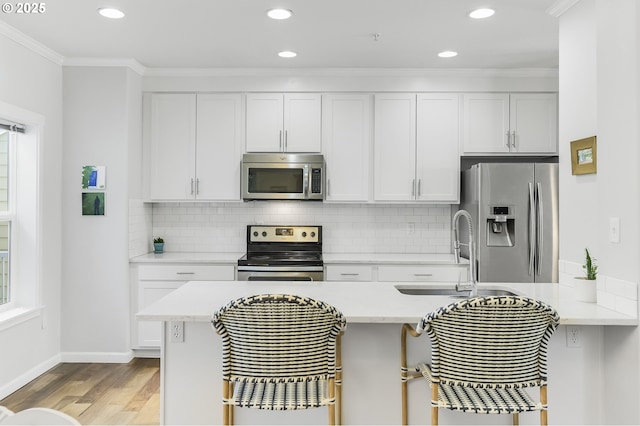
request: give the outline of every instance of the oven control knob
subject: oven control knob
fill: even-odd
[[[266,237],[267,236],[267,232],[265,231],[263,231],[262,234],[263,237]]]
[[[306,237],[307,235],[307,233],[303,231],[302,233],[302,237]]]
[[[315,232],[311,232],[311,237],[315,237],[316,233],[315,235]]]
[[[253,234],[254,237],[257,237],[259,235],[257,231],[254,231]]]

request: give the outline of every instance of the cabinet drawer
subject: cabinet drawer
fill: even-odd
[[[369,265],[327,265],[326,268],[325,281],[372,281],[373,273],[373,267]]]
[[[450,282],[467,281],[468,269],[466,265],[454,266],[449,266],[432,265],[428,266],[380,266],[378,269],[378,281],[416,281],[439,282]]]
[[[138,272],[138,280],[178,280],[182,281],[203,280],[234,280],[235,270],[234,265],[207,265],[185,264],[164,264],[160,265],[140,265]]]

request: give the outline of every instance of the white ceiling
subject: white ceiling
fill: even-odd
[[[46,10],[41,14],[1,13],[0,20],[67,58],[133,58],[146,67],[161,68],[279,68],[359,68],[558,68],[558,21],[545,11],[557,0],[159,0],[59,0],[45,2]],[[274,6],[292,9],[294,15],[290,20],[276,21],[268,18],[265,12]],[[127,14],[122,20],[109,20],[98,15],[97,8],[107,6],[118,7]],[[497,12],[492,18],[479,21],[468,18],[467,13],[478,7],[493,7]],[[443,50],[455,50],[460,54],[451,60],[438,58],[437,53]],[[280,50],[291,50],[299,53],[295,59],[284,59],[277,56]]]

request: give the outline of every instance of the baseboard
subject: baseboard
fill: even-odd
[[[4,399],[11,394],[54,367],[62,361],[60,355],[56,355],[38,365],[6,384],[0,387],[0,399]]]
[[[65,352],[61,353],[61,362],[78,363],[129,363],[134,357],[133,351],[117,353],[119,352]]]
[[[160,358],[160,350],[159,348],[157,349],[133,349],[133,356],[137,358]]]

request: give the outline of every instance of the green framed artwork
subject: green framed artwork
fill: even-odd
[[[85,216],[89,215],[96,216],[104,216],[105,208],[105,192],[82,192],[82,215]]]

